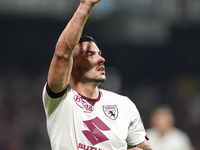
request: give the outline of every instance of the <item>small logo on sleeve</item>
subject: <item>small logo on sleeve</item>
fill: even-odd
[[[103,108],[103,110],[106,116],[111,119],[114,120],[118,117],[118,109],[116,105],[104,105]]]

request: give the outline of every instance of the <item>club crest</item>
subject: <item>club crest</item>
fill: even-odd
[[[103,110],[106,116],[111,119],[114,120],[118,117],[118,109],[116,105],[104,105],[103,108]]]

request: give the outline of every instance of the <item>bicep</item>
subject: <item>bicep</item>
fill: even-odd
[[[73,62],[73,59],[71,55],[68,56],[70,57],[65,56],[64,52],[61,51],[63,50],[57,49],[56,50],[52,59],[50,66],[47,80],[49,87],[52,91],[56,93],[60,92],[68,85],[71,73],[72,66]]]

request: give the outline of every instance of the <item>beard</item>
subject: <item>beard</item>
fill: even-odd
[[[96,77],[90,78],[86,76],[82,78],[82,81],[85,82],[96,82],[100,84],[101,83],[105,82],[106,81],[106,77],[100,77],[96,78],[98,77],[94,78]]]
[[[96,79],[96,82],[98,82],[102,83],[106,81],[106,78],[102,79]]]
[[[87,83],[91,82],[95,82],[99,84],[105,82],[106,80],[106,76],[105,74],[101,74],[96,70],[98,69],[93,70],[95,69],[88,69],[88,70],[81,68],[76,69],[79,70],[77,73],[78,76],[76,77],[79,78],[80,81],[84,83],[89,82]]]

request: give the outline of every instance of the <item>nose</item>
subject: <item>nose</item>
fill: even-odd
[[[98,64],[103,64],[105,62],[105,58],[103,58],[103,57],[99,55],[99,59]]]

